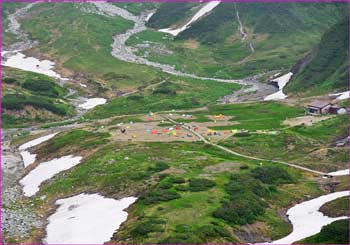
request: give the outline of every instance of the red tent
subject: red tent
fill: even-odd
[[[159,133],[158,132],[157,129],[152,129],[151,132],[151,134],[155,135]]]

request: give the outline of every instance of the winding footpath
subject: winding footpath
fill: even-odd
[[[200,141],[202,141],[206,144],[211,145],[224,151],[233,155],[253,160],[273,162],[274,163],[286,165],[290,167],[291,167],[315,174],[323,176],[327,176],[328,174],[324,172],[319,171],[308,168],[295,164],[282,161],[271,160],[269,159],[264,159],[256,157],[250,156],[236,152],[223,146],[213,143],[209,141],[203,136],[197,132],[190,127],[185,126],[187,125],[181,124],[180,125],[182,128],[198,137]],[[179,125],[180,124],[176,121],[166,116],[162,115],[161,116],[172,123]]]

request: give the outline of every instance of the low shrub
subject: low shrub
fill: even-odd
[[[160,219],[154,218],[150,218],[146,221],[144,221],[138,224],[131,232],[132,235],[135,236],[145,236],[150,233],[153,232],[163,232],[164,230],[165,229],[161,226],[166,223],[165,221]]]
[[[1,80],[5,83],[9,84],[13,84],[17,82],[18,81],[14,78],[10,78],[6,77],[8,78],[4,78]]]
[[[197,178],[199,179],[191,179],[189,182],[189,190],[193,192],[204,191],[209,189],[215,186],[217,184],[213,181],[208,179],[201,178]]]
[[[175,188],[176,190],[181,191],[187,191],[189,189],[188,185],[176,185]]]
[[[160,172],[169,168],[169,165],[163,162],[158,162],[153,166],[149,167],[148,170],[154,172]]]
[[[269,166],[265,167],[258,167],[252,170],[252,174],[254,178],[261,180],[263,183],[268,184],[278,184],[293,183],[294,180],[287,170],[281,167],[277,166]]]
[[[146,204],[151,204],[158,203],[163,201],[167,201],[180,198],[181,196],[174,190],[157,189],[144,193],[146,194],[142,195],[140,199]]]
[[[36,94],[39,94],[50,97],[56,97],[60,96],[61,93],[63,93],[63,89],[61,88],[53,82],[52,81],[37,79],[29,79],[31,80],[26,80],[21,86],[24,88],[33,92]]]

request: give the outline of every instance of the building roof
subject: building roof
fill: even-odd
[[[315,101],[311,102],[309,105],[308,103],[308,107],[324,108],[325,107],[331,104],[329,103],[331,102],[325,101]]]

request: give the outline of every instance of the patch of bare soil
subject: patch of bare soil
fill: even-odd
[[[162,142],[181,141],[185,141],[189,142],[198,140],[198,138],[183,129],[178,127],[176,128],[174,127],[166,128],[158,126],[158,122],[150,121],[152,122],[139,122],[131,124],[122,125],[118,127],[114,126],[110,127],[106,127],[102,129],[99,129],[99,131],[105,131],[109,132],[112,136],[112,140],[117,141],[124,141],[147,142]]]
[[[171,113],[168,115],[166,115],[170,118],[174,120],[181,119],[193,120],[197,118],[196,116],[188,114],[171,114]]]
[[[333,117],[335,117],[331,115],[323,116],[315,116],[307,115],[309,116],[305,116],[299,117],[286,119],[283,123],[285,125],[293,127],[295,126],[302,125],[307,126],[311,126],[321,121],[327,120],[328,119]]]
[[[263,234],[268,234],[268,228],[266,224],[262,222],[259,221],[252,224],[249,224],[242,226],[240,231],[235,231],[235,235],[242,240],[248,243],[256,243],[264,241],[270,241],[271,239]]]
[[[232,116],[216,115],[207,115],[207,117],[211,120],[215,122],[216,121],[220,121],[220,122],[224,121],[227,122],[234,117]]]
[[[184,47],[189,49],[193,49],[193,50],[198,48],[200,44],[199,43],[199,42],[194,39],[190,39],[188,40],[184,43]]]
[[[171,167],[161,172],[163,173],[166,174],[164,173],[169,174],[184,174],[185,172],[185,170],[173,167]]]
[[[234,170],[239,168],[240,164],[241,163],[233,162],[224,162],[214,165],[208,166],[204,168],[204,171],[211,173],[220,173]]]

